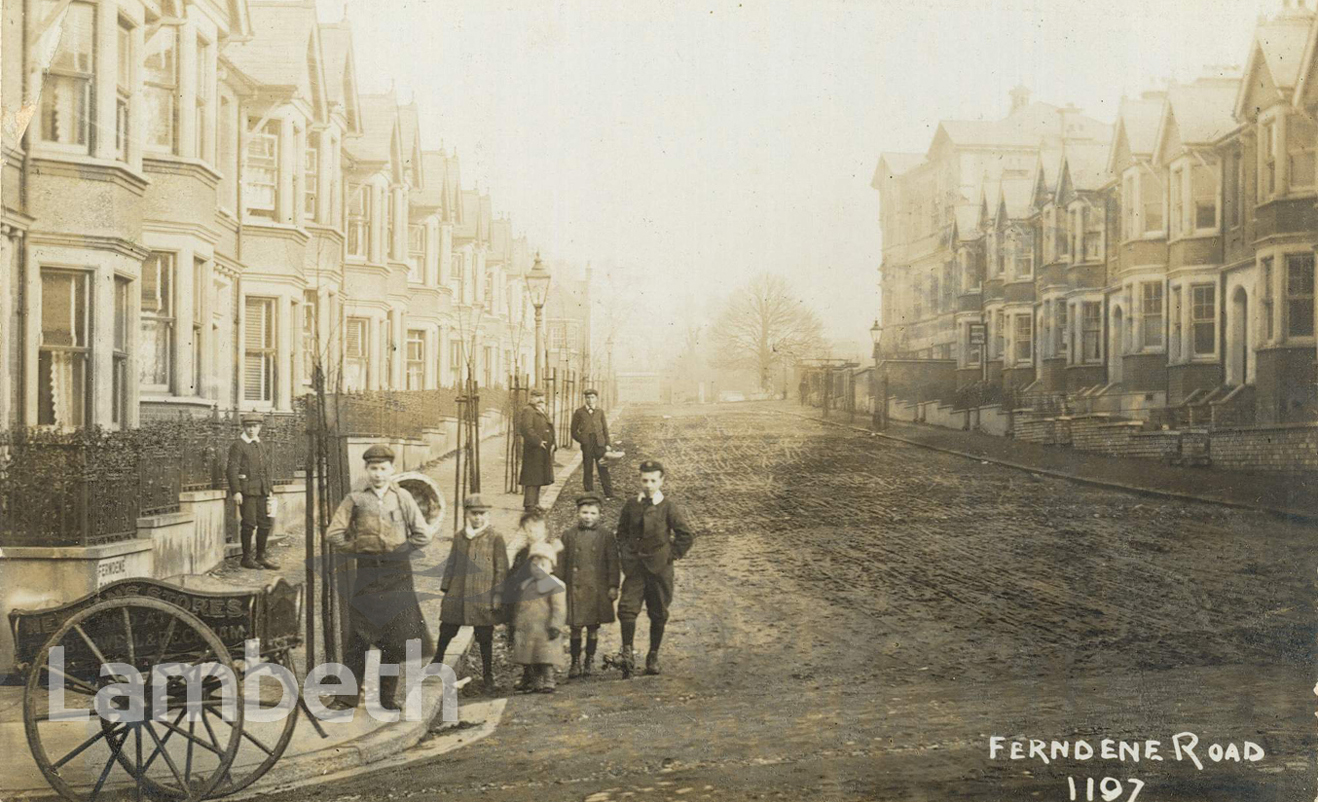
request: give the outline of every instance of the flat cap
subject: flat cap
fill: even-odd
[[[654,472],[666,473],[664,466],[659,460],[643,460],[639,466],[639,472],[643,473]]]
[[[491,505],[483,500],[481,494],[470,494],[464,499],[463,506],[466,511],[486,511],[491,509]]]
[[[366,463],[385,461],[391,462],[395,460],[395,454],[391,449],[383,445],[378,444],[370,447],[363,453],[363,458]]]
[[[545,398],[545,391],[538,389],[532,389],[529,393],[529,397],[532,399],[539,398]]]
[[[598,391],[593,388],[589,388],[583,393],[583,397],[586,396],[592,396],[599,397]]]
[[[240,419],[241,424],[245,425],[249,423],[264,423],[264,417],[261,413],[255,412],[245,412],[241,414]]]
[[[577,507],[590,504],[603,507],[603,503],[601,498],[598,494],[592,493],[586,493],[576,496],[575,503]]]

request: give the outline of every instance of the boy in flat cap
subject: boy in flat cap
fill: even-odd
[[[344,663],[358,680],[358,697],[341,696],[330,706],[345,709],[356,705],[365,686],[365,654],[372,644],[381,650],[381,663],[402,665],[406,658],[406,641],[413,638],[425,640],[426,628],[414,587],[411,563],[411,554],[429,544],[433,534],[411,493],[393,483],[394,453],[383,445],[373,445],[363,454],[369,483],[365,489],[349,493],[339,505],[327,529],[327,542],[357,559],[349,613],[350,630],[344,652]],[[392,707],[398,676],[380,676],[380,697],[382,706]]]
[[[602,502],[598,495],[587,493],[576,498],[578,523],[561,536],[563,547],[555,572],[566,584],[566,623],[570,630],[570,656],[569,679],[591,676],[598,643],[599,626],[615,621],[614,604],[619,595],[620,571],[617,543],[613,535],[599,527]],[[582,627],[586,628],[585,659],[581,663]]]
[[[509,572],[507,549],[504,538],[489,524],[490,505],[478,494],[471,494],[463,501],[467,525],[454,537],[452,550],[446,563],[442,581],[441,620],[434,662],[441,662],[450,643],[462,626],[472,626],[481,653],[484,691],[490,695],[497,692],[493,669],[493,629],[503,618],[503,593]]]
[[[230,495],[239,510],[242,551],[241,566],[247,569],[278,569],[280,565],[266,555],[267,542],[273,523],[273,487],[268,446],[259,439],[263,418],[260,414],[248,412],[241,415],[242,434],[231,444],[227,457],[226,476]],[[253,535],[255,535],[255,552],[253,555]]]
[[[674,581],[673,561],[686,555],[693,542],[694,536],[680,507],[663,493],[664,467],[657,460],[642,461],[639,467],[642,490],[637,497],[628,500],[620,515],[616,531],[621,569],[625,576],[621,587],[617,613],[621,629],[624,678],[630,678],[633,671],[632,658],[636,619],[643,603],[650,621],[650,646],[646,661],[645,674],[655,675],[660,673],[658,654],[673,595]]]
[[[539,507],[540,487],[553,484],[553,454],[557,447],[554,427],[548,416],[545,395],[541,390],[531,390],[528,405],[519,413],[517,428],[523,443],[523,457],[519,480],[524,489],[524,509],[528,511]]]
[[[593,474],[597,467],[605,498],[612,498],[613,494],[609,471],[605,464],[601,461],[608,449],[610,441],[608,426],[603,410],[598,407],[598,392],[589,388],[584,395],[584,405],[574,412],[571,423],[571,438],[580,445],[582,453],[583,487],[588,493],[594,490]]]

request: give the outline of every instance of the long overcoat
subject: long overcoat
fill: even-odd
[[[547,416],[531,405],[526,405],[519,414],[517,425],[523,444],[523,456],[519,484],[523,486],[546,486],[554,483],[553,462],[552,450],[556,445],[554,427]]]
[[[515,609],[514,640],[512,662],[523,665],[549,664],[561,669],[563,661],[563,647],[565,611],[565,594],[562,581],[552,574],[538,579],[533,576],[525,578],[518,588]],[[551,627],[558,630],[557,637],[550,639],[548,631]]]
[[[588,627],[615,622],[614,601],[609,598],[608,590],[618,590],[620,583],[620,568],[618,548],[614,534],[602,527],[584,529],[578,526],[568,530],[562,536],[563,548],[554,572],[567,584],[566,621],[569,627]]]
[[[442,623],[470,626],[490,626],[502,623],[495,606],[502,603],[502,596],[509,570],[507,550],[504,539],[491,526],[472,539],[467,538],[465,529],[455,534],[451,552],[446,564],[441,586],[444,595],[441,602],[440,619]]]

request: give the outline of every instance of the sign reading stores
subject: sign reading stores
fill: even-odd
[[[419,638],[406,641],[406,662],[402,665],[380,663],[380,652],[374,648],[367,653],[364,688],[367,714],[380,722],[419,721],[423,716],[422,686],[426,678],[438,676],[442,684],[442,720],[446,723],[458,722],[456,679],[452,668],[442,663],[423,663]],[[151,667],[149,681],[151,719],[164,722],[170,715],[168,700],[180,680],[186,685],[187,721],[201,721],[203,704],[214,704],[213,694],[203,702],[203,687],[208,680],[219,682],[221,717],[233,721],[239,696],[239,682],[230,668],[214,661],[203,663],[161,663]],[[261,660],[259,638],[244,641],[245,670],[241,691],[244,719],[255,722],[277,722],[295,710],[299,695],[295,676],[289,668]],[[93,700],[94,711],[104,721],[134,723],[146,720],[148,680],[131,664],[112,662],[100,664],[100,677],[115,680],[100,687]],[[330,662],[316,665],[308,673],[301,695],[308,711],[320,721],[348,722],[354,718],[354,709],[333,710],[321,703],[321,696],[354,697],[359,690],[355,676],[345,665]],[[86,721],[91,715],[87,709],[69,709],[64,707],[64,646],[50,648],[49,718],[53,721]],[[379,676],[398,676],[405,667],[406,700],[401,710],[384,708],[379,699]],[[261,680],[276,681],[281,688],[279,703],[262,707]]]

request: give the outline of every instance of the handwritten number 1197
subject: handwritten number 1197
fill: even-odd
[[[1077,802],[1082,799],[1086,802],[1094,802],[1100,798],[1105,802],[1116,802],[1123,794],[1125,790],[1123,784],[1119,779],[1112,777],[1105,777],[1100,780],[1097,789],[1100,797],[1095,797],[1095,779],[1091,777],[1085,779],[1085,793],[1083,797],[1078,796],[1078,791],[1075,778],[1068,776],[1069,798],[1072,802]],[[1137,779],[1126,780],[1132,787],[1130,795],[1126,802],[1134,802],[1145,783]]]

